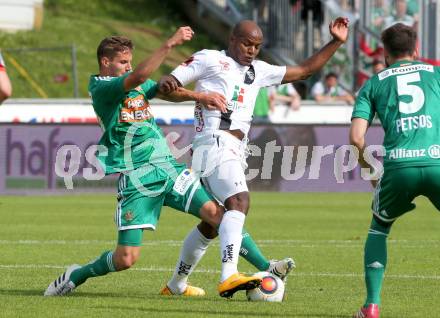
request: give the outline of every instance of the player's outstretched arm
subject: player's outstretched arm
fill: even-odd
[[[302,80],[307,78],[322,68],[333,55],[339,47],[347,41],[349,30],[348,26],[349,22],[348,18],[340,17],[333,21],[329,25],[329,31],[333,38],[333,39],[316,53],[298,65],[296,66],[288,66],[284,77],[282,83],[292,82],[298,80]]]
[[[210,110],[219,110],[222,112],[227,112],[227,107],[226,98],[221,94],[214,92],[196,92],[179,87],[177,89],[170,93],[165,94],[160,92],[156,95],[159,98],[169,101],[173,102],[194,101],[198,102],[204,105],[204,107]]]
[[[173,47],[180,45],[187,41],[191,40],[191,39],[194,34],[193,30],[188,26],[180,27],[173,36],[163,43],[161,47],[154,52],[150,57],[142,61],[134,70],[124,81],[124,87],[126,91],[134,88],[146,81],[150,77],[153,72],[157,70]]]

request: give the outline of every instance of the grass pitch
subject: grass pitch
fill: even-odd
[[[188,231],[198,222],[196,218],[164,208],[157,232],[145,232],[141,259],[131,270],[89,280],[68,297],[56,298],[44,298],[42,294],[49,283],[73,263],[83,264],[100,255],[104,250],[113,249],[116,235],[112,219],[116,201],[113,195],[97,195],[46,197],[0,197],[0,241],[1,247],[0,270],[0,317],[246,317],[347,317],[362,304],[365,295],[362,269],[363,247],[371,216],[369,210],[371,194],[346,194],[252,193],[252,207],[245,225],[269,258],[294,257],[298,268],[292,273],[287,285],[287,300],[282,303],[252,303],[247,301],[243,292],[236,294],[232,300],[222,299],[215,293],[220,269],[218,241],[210,248],[191,278],[192,284],[205,288],[208,295],[204,298],[160,297],[158,293],[172,273],[182,241]],[[426,199],[416,199],[417,209],[405,216],[394,225],[389,238],[388,252],[389,258],[382,299],[382,317],[431,317],[440,295],[439,215]],[[241,258],[239,267],[241,271],[256,272],[251,266]]]

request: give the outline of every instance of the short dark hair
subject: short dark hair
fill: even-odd
[[[337,79],[338,79],[338,75],[334,72],[330,72],[326,74],[325,77],[326,80],[329,78],[333,77]]]
[[[416,49],[417,35],[416,31],[410,26],[401,23],[397,23],[386,29],[382,33],[381,38],[385,48],[392,57],[397,58],[408,55],[412,55]]]
[[[133,51],[134,46],[131,40],[126,37],[122,36],[111,36],[103,39],[100,43],[97,49],[98,64],[101,65],[101,57],[107,57],[113,59],[115,55],[119,52],[123,52],[128,50]]]

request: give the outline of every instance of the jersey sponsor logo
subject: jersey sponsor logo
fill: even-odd
[[[185,61],[180,64],[183,66],[187,66],[193,62],[194,61],[194,57],[192,56]]]
[[[181,195],[186,195],[184,194],[188,191],[192,184],[193,184],[197,181],[196,174],[192,173],[190,169],[185,169],[176,179],[173,188],[174,191]]]
[[[433,65],[419,64],[416,65],[402,66],[395,68],[387,69],[378,74],[378,77],[380,81],[390,76],[397,75],[405,74],[417,71],[423,71],[434,72],[434,68]]]
[[[232,96],[232,101],[235,101],[239,103],[243,103],[244,93],[244,88],[241,88],[237,85],[235,85],[234,89],[233,98]]]
[[[143,95],[139,95],[133,98],[126,98],[124,102],[124,106],[123,106],[120,111],[119,122],[141,122],[149,119],[153,117],[149,110],[150,106],[148,102]]]
[[[243,106],[245,91],[245,89],[237,85],[235,85],[233,95],[231,101],[228,102],[228,107],[227,105],[228,110],[233,111],[234,111]]]
[[[398,149],[393,149],[391,150],[389,155],[389,159],[396,159],[411,158],[426,157],[426,149],[410,149],[396,148]]]
[[[425,128],[432,128],[432,117],[429,115],[421,115],[419,116],[414,116],[397,119],[395,123],[396,127],[397,133],[400,133],[405,131],[418,129]]]
[[[435,145],[431,145],[428,149],[428,154],[431,158],[435,159],[439,159],[440,157],[440,145],[436,144]]]
[[[115,77],[107,76],[95,76],[95,80],[109,81],[113,78]]]

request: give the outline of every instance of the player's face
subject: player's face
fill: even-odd
[[[263,39],[262,35],[258,32],[254,32],[246,36],[232,37],[230,43],[229,50],[232,56],[239,64],[247,66],[251,64],[258,54],[260,50]]]
[[[117,53],[113,58],[108,60],[107,65],[103,64],[107,67],[109,75],[112,76],[116,77],[120,76],[124,74],[132,69],[131,65],[132,57],[132,52],[129,50],[122,52],[117,52]]]

